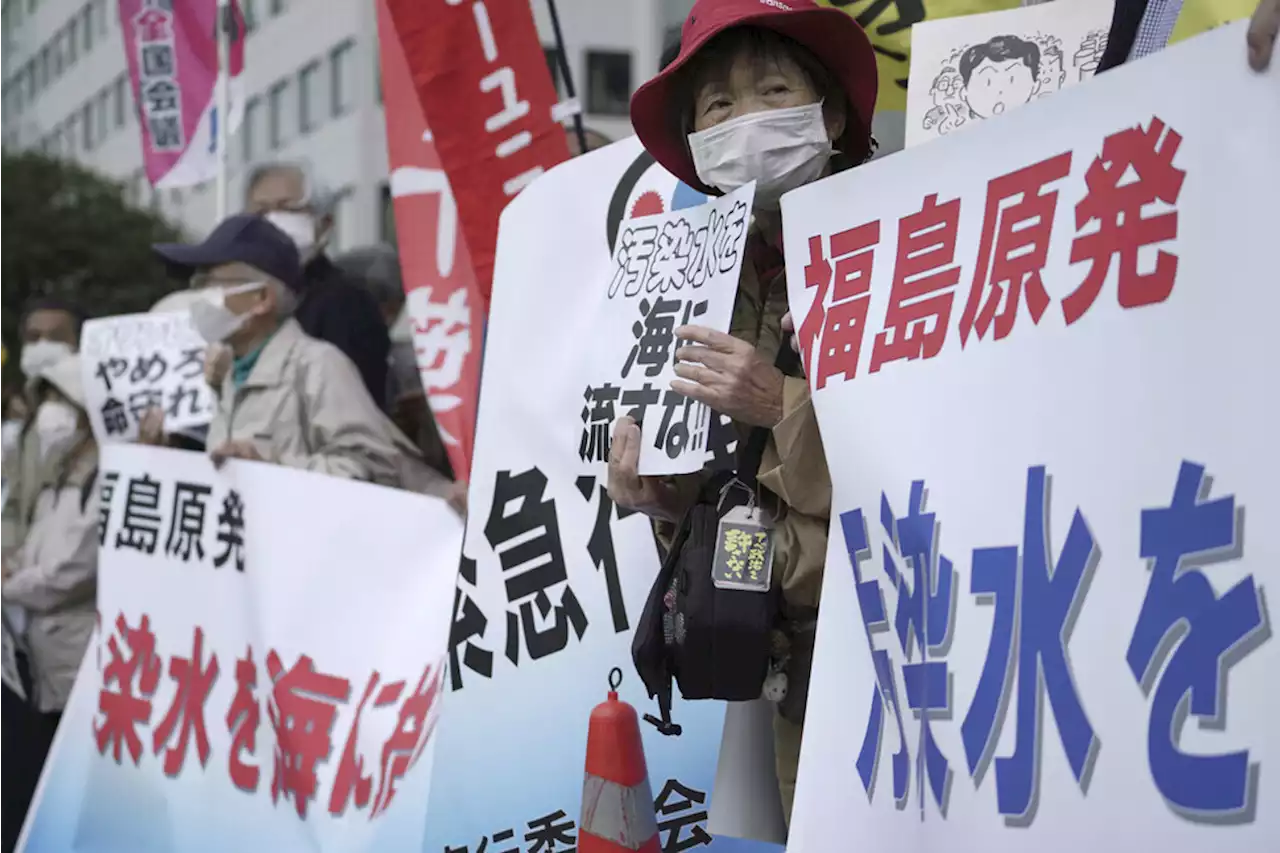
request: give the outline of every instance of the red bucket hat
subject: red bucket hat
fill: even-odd
[[[851,16],[837,9],[819,6],[812,0],[698,0],[682,26],[680,51],[676,59],[632,95],[630,110],[632,123],[642,143],[655,160],[689,186],[711,195],[719,192],[700,182],[684,134],[675,115],[675,82],[679,72],[708,41],[731,27],[750,26],[771,30],[804,46],[826,67],[847,98],[851,119],[842,138],[836,141],[836,148],[855,155],[850,145],[860,145],[856,134],[869,134],[878,90],[878,76],[874,51],[864,31]]]

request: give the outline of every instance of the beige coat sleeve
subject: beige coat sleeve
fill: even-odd
[[[283,453],[274,462],[330,475],[394,486],[399,486],[397,452],[390,437],[385,416],[372,400],[354,365],[342,352],[328,345],[311,348],[300,379],[305,417],[302,427],[307,432],[305,446],[313,449],[309,454]]]
[[[98,539],[97,532],[98,490],[92,487],[82,512],[80,486],[62,488],[51,502],[51,506],[34,523],[21,552],[18,570],[2,585],[5,601],[21,605],[34,613],[46,613],[92,598],[97,576]]]
[[[783,418],[773,429],[764,453],[758,477],[759,483],[776,494],[790,507],[803,514],[821,518],[829,518],[831,509],[831,481],[820,433],[807,382],[804,378],[784,377]]]

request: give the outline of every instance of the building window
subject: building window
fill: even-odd
[[[25,79],[27,94],[27,102],[29,103],[34,100],[36,94],[38,82],[37,79],[37,67],[35,58],[33,58],[26,63]]]
[[[288,84],[288,80],[275,83],[268,91],[268,137],[270,149],[274,151],[282,147],[286,140],[286,99]]]
[[[254,136],[257,129],[260,100],[256,97],[252,97],[246,103],[240,132],[242,144],[243,160],[246,164],[252,163],[254,159]]]
[[[74,155],[76,147],[79,141],[79,135],[80,131],[78,114],[73,114],[67,121],[64,127],[64,140],[66,152],[69,157]]]
[[[82,146],[85,151],[89,151],[94,148],[96,141],[94,131],[95,127],[93,119],[93,100],[85,103],[81,109]]]
[[[322,104],[320,88],[321,77],[320,73],[321,63],[317,60],[309,63],[300,70],[299,77],[299,130],[301,134],[306,134],[318,126],[322,113]]]
[[[128,74],[122,74],[115,80],[113,97],[114,101],[113,107],[116,127],[123,128],[127,118],[127,110],[126,103],[129,97],[128,86]]]
[[[631,55],[625,52],[588,51],[586,55],[587,74],[586,89],[586,112],[608,116],[627,116],[629,112],[629,103],[631,92]]]
[[[110,88],[103,88],[97,96],[96,113],[96,128],[95,132],[100,144],[108,136],[110,125],[110,115],[109,110]]]
[[[346,113],[351,107],[351,87],[349,77],[353,69],[351,61],[351,53],[354,47],[354,41],[348,39],[330,51],[330,103],[332,116],[336,118]]]
[[[240,4],[242,15],[245,25],[246,33],[251,34],[258,28],[258,24],[255,4],[254,0],[243,0]]]
[[[285,0],[269,0],[269,7],[270,15],[273,17],[279,16],[285,12],[286,6]]]
[[[41,49],[39,57],[39,88],[43,91],[49,84],[51,79],[52,65],[52,59],[50,46],[46,43]]]
[[[544,46],[543,49],[544,56],[553,85],[555,90],[560,97],[564,97],[563,81],[559,62],[560,52],[557,47],[550,47]]]
[[[76,16],[71,18],[65,31],[67,44],[66,49],[68,68],[76,62],[80,46],[79,17]]]
[[[93,0],[94,9],[95,7],[99,35],[106,35],[108,28],[108,21],[109,15],[108,0]]]
[[[86,55],[92,50],[94,41],[93,3],[87,3],[81,14],[82,19],[80,27],[83,39],[83,50]]]

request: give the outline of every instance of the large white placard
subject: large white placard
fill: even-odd
[[[788,281],[833,478],[833,519],[790,849],[797,853],[863,848],[884,851],[1228,850],[1265,853],[1280,849],[1279,643],[1272,637],[1267,591],[1280,584],[1273,314],[1278,308],[1275,204],[1280,195],[1280,66],[1260,75],[1246,70],[1243,26],[1231,24],[994,122],[818,183],[783,199]]]
[[[659,713],[631,663],[632,636],[660,564],[649,519],[617,508],[607,494],[603,464],[579,454],[594,418],[584,410],[583,388],[621,367],[621,360],[598,364],[594,355],[601,335],[621,337],[625,352],[635,340],[628,326],[602,326],[617,244],[639,215],[683,211],[692,220],[705,198],[661,170],[633,137],[559,165],[516,197],[502,213],[469,500],[469,522],[456,596],[447,698],[439,726],[425,849],[431,851],[565,851],[578,844],[588,729],[592,710],[609,693],[611,672],[621,677],[618,694],[642,715]],[[723,703],[677,701],[672,714],[684,734],[667,738],[646,722],[640,723],[660,845],[663,849],[742,853],[762,846],[711,835],[707,827],[725,712]],[[608,430],[619,410],[600,419]]]
[[[587,400],[591,430],[584,432],[579,454],[585,460],[604,463],[608,458],[612,413],[636,413],[641,420],[642,440],[638,470],[645,475],[687,474],[701,469],[714,455],[711,446],[711,409],[671,389],[678,345],[674,330],[690,323],[728,333],[735,303],[754,196],[754,183],[695,207],[630,218],[623,225],[617,238],[607,290],[591,289],[583,297],[596,300],[599,313]],[[662,204],[657,193],[636,201],[640,212]]]
[[[207,425],[216,407],[213,392],[205,380],[203,370],[206,343],[192,325],[188,311],[113,316],[86,321],[81,337],[82,373],[88,411],[95,436],[100,443],[136,440],[140,420],[151,407],[163,410],[165,429],[171,431]]]
[[[1006,113],[1093,77],[1105,51],[1115,0],[1068,0],[975,15],[966,15],[923,22],[912,27],[912,54],[907,101],[905,143],[907,148]]]
[[[69,850],[191,851],[248,850],[384,851],[421,853],[435,724],[444,692],[447,644],[462,525],[456,514],[439,499],[261,463],[232,462],[218,472],[203,454],[112,443],[102,449],[98,626],[64,716],[25,832],[27,853],[64,853]]]

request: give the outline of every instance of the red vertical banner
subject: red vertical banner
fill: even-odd
[[[412,321],[417,362],[426,394],[457,479],[468,480],[473,446],[487,298],[480,293],[465,237],[459,226],[459,209],[417,97],[408,65],[390,17],[386,0],[377,0],[382,75],[392,193],[407,309]]]
[[[434,118],[435,149],[456,195],[460,225],[471,253],[477,285],[488,306],[499,215],[507,202],[545,170],[569,157],[565,133],[551,115],[557,98],[528,0],[384,0],[406,61],[414,89],[425,116]],[[384,59],[390,39],[383,37]]]

